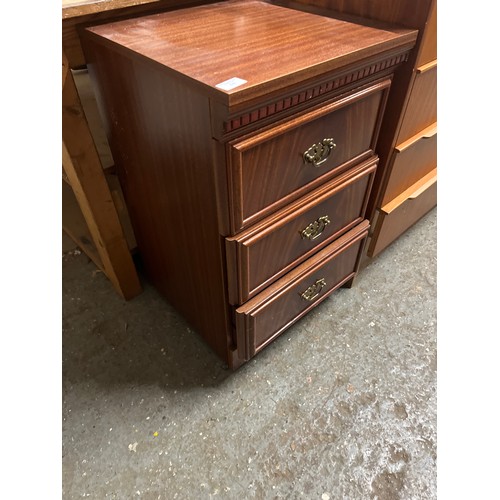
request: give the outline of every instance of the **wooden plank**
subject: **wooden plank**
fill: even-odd
[[[62,54],[62,87],[63,89],[67,78],[67,77],[69,69],[69,62],[64,52]]]
[[[89,230],[77,200],[70,186],[66,182],[62,182],[62,227],[65,232],[95,264],[98,268],[104,271],[103,264]]]
[[[109,171],[111,169],[105,169],[105,176],[109,186],[110,190],[117,212],[121,224],[124,232],[128,247],[131,253],[135,253],[137,250],[137,244],[134,232],[132,226],[122,190],[116,173]]]
[[[73,71],[73,76],[78,93],[88,125],[90,131],[92,136],[103,168],[106,169],[114,165],[114,161],[112,155],[100,115],[98,106],[89,75],[87,70]]]
[[[130,7],[145,6],[149,4],[156,4],[160,5],[165,4],[172,4],[172,1],[158,0],[76,0],[63,0],[62,5],[62,18],[66,19],[104,12],[122,9]]]
[[[85,66],[86,62],[81,46],[79,34],[79,27],[94,24],[98,24],[105,20],[112,20],[132,16],[136,17],[148,13],[177,8],[185,7],[191,4],[200,2],[196,0],[98,0],[80,2],[76,4],[63,4],[62,11],[62,44],[69,61],[69,67],[73,69]]]
[[[62,189],[62,201],[63,229],[71,238],[91,259],[101,270],[104,270],[102,262],[100,258],[93,240],[75,196],[68,181],[63,178]],[[127,244],[131,253],[137,252],[137,243],[131,225],[123,198],[123,194],[119,185],[116,175],[110,174],[106,176],[115,205],[126,236]]]
[[[63,181],[65,181],[69,186],[69,180],[65,172],[64,167],[62,167],[62,177]]]
[[[99,114],[95,95],[92,89],[87,70],[73,72],[73,76],[89,128],[91,134],[104,170],[104,174],[110,190],[117,212],[120,222],[124,231],[129,250],[133,253],[137,250],[137,244],[130,220],[124,197],[116,172],[112,156]],[[63,180],[69,184],[70,182],[63,167],[62,174]]]
[[[117,292],[127,300],[141,292],[141,286],[127,244],[105,176],[78,95],[72,73],[68,72],[66,83],[63,89],[62,110],[63,152],[63,166],[79,204],[100,258],[105,272]]]
[[[122,190],[117,176],[115,166],[113,165],[104,169],[105,177],[109,187],[113,201],[115,205],[118,216],[123,229],[129,250],[133,255],[137,250],[137,244],[134,232],[132,226]],[[72,186],[63,167],[62,172],[62,179],[68,186]]]

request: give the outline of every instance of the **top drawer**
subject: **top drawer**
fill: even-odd
[[[374,148],[389,86],[391,80],[385,80],[370,87],[360,90],[324,106],[288,120],[259,133],[230,142],[227,146],[229,169],[229,192],[231,211],[231,222],[233,234],[297,198],[371,154]]]

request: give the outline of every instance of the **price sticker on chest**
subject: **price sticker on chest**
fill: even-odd
[[[215,87],[220,89],[223,90],[228,91],[233,89],[247,82],[246,80],[236,77],[227,80],[216,85]]]

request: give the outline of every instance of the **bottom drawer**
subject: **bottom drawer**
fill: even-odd
[[[262,292],[236,310],[236,329],[239,359],[247,360],[262,349],[287,328],[318,304],[332,292],[354,276],[358,265],[363,242],[367,235],[369,226],[368,221],[364,221],[300,265]]]
[[[368,250],[367,254],[370,258],[376,255],[385,248],[410,227],[437,204],[437,169],[434,169],[411,187],[395,199],[380,209]]]

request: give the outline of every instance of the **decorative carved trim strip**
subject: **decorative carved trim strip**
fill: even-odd
[[[408,60],[408,53],[402,54],[355,71],[301,92],[266,105],[258,109],[253,110],[224,122],[224,133],[228,133],[267,117],[278,113],[302,103],[317,96],[326,94],[343,86],[379,72]]]

